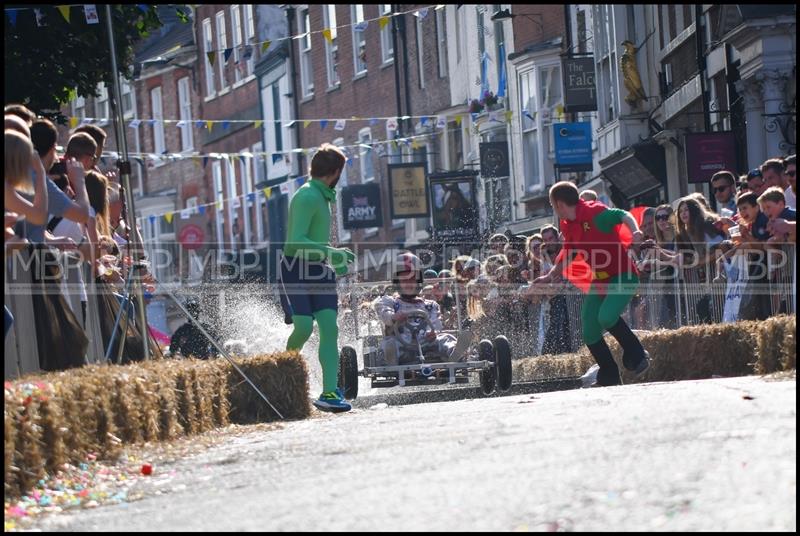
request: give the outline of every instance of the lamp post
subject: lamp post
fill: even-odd
[[[541,32],[543,33],[544,31],[543,15],[539,13],[533,13],[529,14],[525,13],[511,13],[509,8],[504,10],[500,10],[493,15],[489,20],[496,21],[500,21],[514,18],[519,16],[531,20],[538,25]]]

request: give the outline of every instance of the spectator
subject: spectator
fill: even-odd
[[[677,328],[677,306],[676,293],[677,271],[674,265],[677,258],[677,233],[676,233],[674,212],[669,204],[663,204],[655,208],[654,214],[655,228],[654,232],[655,238],[655,247],[649,250],[655,259],[650,269],[651,281],[656,282],[663,291],[660,295],[658,310],[659,326],[667,328]]]
[[[15,116],[21,118],[25,122],[28,127],[30,127],[36,119],[36,115],[30,110],[25,106],[21,104],[10,104],[6,105],[5,104],[4,113],[5,116]]]
[[[504,254],[500,254],[495,254],[488,257],[484,262],[482,272],[488,276],[490,280],[494,280],[499,267],[509,264]]]
[[[542,354],[559,354],[572,352],[574,348],[570,334],[570,324],[566,298],[563,292],[564,288],[563,283],[557,283],[550,289],[549,308],[549,324],[545,334],[542,349]],[[552,269],[556,262],[556,258],[562,249],[561,237],[559,231],[552,225],[547,225],[540,230],[544,242],[542,272],[547,273]]]
[[[95,158],[94,160],[96,164],[102,156],[107,135],[105,131],[96,125],[88,124],[77,127],[72,134],[81,133],[85,133],[92,137],[96,145]],[[98,168],[97,171],[101,171]]]
[[[26,122],[18,116],[14,115],[5,115],[5,130],[12,130],[18,132],[26,137],[30,139],[30,129]]]
[[[540,233],[536,233],[530,237],[527,244],[528,266],[529,267],[527,280],[532,281],[542,274],[542,258],[541,249],[543,245],[543,240]]]
[[[642,221],[640,226],[645,240],[655,240],[655,216],[656,208],[652,207],[647,207],[642,214]]]
[[[580,194],[579,198],[585,201],[598,201],[598,196],[597,194],[594,190],[588,189],[580,193]]]
[[[73,158],[81,163],[85,171],[92,169],[95,165],[98,159],[96,156],[97,145],[92,137],[88,134],[81,132],[71,135],[67,145],[65,159]]]
[[[758,197],[762,194],[767,187],[765,182],[760,168],[754,168],[747,174],[747,178],[746,182],[748,190],[753,191]]]
[[[763,320],[769,317],[771,310],[769,295],[765,290],[769,282],[764,246],[770,237],[767,227],[770,219],[760,210],[756,194],[752,192],[744,192],[737,197],[737,206],[739,214],[739,227],[741,236],[737,243],[736,250],[746,252],[748,264],[748,283],[740,304],[738,312],[738,318],[744,320]]]
[[[736,180],[734,174],[729,171],[724,170],[715,173],[710,180],[712,192],[717,202],[719,214],[724,217],[732,217],[736,212],[736,199],[735,184]]]
[[[706,285],[710,284],[714,278],[712,272],[717,250],[721,248],[726,236],[718,217],[706,209],[695,196],[690,195],[681,199],[678,205],[678,218],[677,222],[679,251],[683,252],[684,279],[692,292],[700,297],[695,304],[695,310],[701,322],[708,323],[712,322],[710,288]]]
[[[51,169],[57,158],[56,149],[57,145],[58,133],[54,124],[50,121],[46,119],[37,119],[30,128],[32,144],[42,160],[45,169],[49,174]]]
[[[509,241],[507,236],[500,233],[498,233],[491,236],[489,240],[489,247],[492,255],[502,254],[505,248]]]
[[[758,201],[761,208],[770,220],[781,218],[791,222],[796,221],[796,210],[786,206],[784,192],[780,187],[769,187],[763,194],[758,197]]]
[[[28,245],[28,241],[19,237],[13,232],[12,225],[18,220],[19,215],[13,212],[5,211],[4,216],[4,228],[5,233],[4,242],[4,254],[11,250],[15,250],[24,248]],[[4,305],[5,327],[5,336],[6,338],[13,324],[14,319],[12,314],[8,307]]]
[[[739,194],[750,191],[750,190],[747,183],[747,175],[741,175],[739,178],[738,188],[738,192]]]
[[[17,131],[5,130],[4,172],[5,176],[4,205],[6,209],[17,213],[25,217],[32,225],[43,225],[47,220],[48,193],[45,183],[46,177],[41,160],[34,151],[31,141]],[[20,194],[33,194],[33,203]],[[31,173],[32,169],[34,173],[34,184],[31,184]]]
[[[784,168],[784,179],[787,186],[784,192],[786,202],[786,206],[796,210],[796,155],[790,155],[783,160]]]
[[[760,168],[764,182],[765,188],[780,188],[782,192],[788,185],[784,181],[784,167],[783,160],[776,158],[772,158],[763,163]]]

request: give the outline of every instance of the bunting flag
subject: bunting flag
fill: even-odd
[[[244,60],[248,60],[252,58],[253,54],[253,47],[250,45],[246,45],[244,48],[243,58]]]
[[[344,130],[346,125],[346,121],[344,119],[340,119],[336,121],[334,129],[338,131]]]
[[[70,21],[70,10],[71,6],[69,5],[59,5],[57,7],[60,12],[68,24]]]
[[[428,117],[423,116],[420,120],[420,126],[423,127],[427,126],[429,119]]]
[[[206,127],[209,132],[210,133],[211,133],[213,126],[213,121],[209,120],[207,121],[206,122]]]
[[[511,110],[509,110],[505,112],[505,114],[506,122],[510,123],[512,121],[513,113]]]
[[[207,52],[207,56],[210,63],[213,66],[215,62],[216,56],[216,51],[209,51],[211,52]]]
[[[280,184],[280,192],[283,194],[287,194],[291,191],[290,190],[288,182],[284,182]]]
[[[208,156],[204,156],[202,160],[202,165],[204,169],[207,165],[209,158]]]
[[[304,120],[303,123],[303,127],[304,129],[308,127],[310,123],[310,121],[308,120]]]
[[[272,164],[275,165],[276,163],[282,159],[282,155],[278,153],[274,153],[273,155],[272,153]]]
[[[362,32],[367,29],[368,25],[368,21],[362,21],[353,26],[354,31]]]
[[[379,19],[379,26],[382,31],[389,22],[389,18],[388,16],[384,16]]]
[[[204,124],[205,124],[204,121],[200,120],[196,120],[198,121],[195,121],[195,127],[198,128],[203,128]]]
[[[391,118],[386,120],[386,126],[387,130],[396,131],[398,127],[398,120],[395,118]]]
[[[6,11],[10,22],[13,27],[17,26],[16,25],[17,19],[17,10],[13,9]]]
[[[169,212],[165,214],[164,213],[164,217],[167,222],[167,223],[171,223],[173,219],[174,215],[174,213],[173,212]]]
[[[506,93],[506,87],[507,83],[506,76],[505,48],[505,47],[503,42],[499,45],[500,71],[498,86],[497,97],[505,97]]]
[[[414,139],[411,143],[412,150],[413,149],[417,149],[421,147],[417,139]]]
[[[328,123],[328,120],[324,119],[325,120],[321,120],[320,123],[321,130],[324,130],[326,127]]]
[[[190,219],[191,215],[191,210],[190,208],[186,208],[181,211],[180,214],[181,219]]]
[[[183,128],[187,126],[186,121],[182,120],[181,120],[176,124],[176,127],[181,128]]]
[[[422,8],[415,14],[421,19],[425,19],[428,13],[428,8]]]
[[[263,124],[263,122],[262,120],[258,120],[254,122],[254,128],[257,129],[261,128]]]
[[[302,177],[298,177],[295,182],[298,187],[302,186],[304,183],[305,177],[301,176]]]
[[[462,115],[456,115],[455,117],[455,121],[458,126],[461,126],[462,120]]]
[[[558,104],[555,108],[556,116],[559,117],[563,117],[564,115],[564,107],[562,104]]]
[[[372,126],[376,125],[377,124],[379,120],[375,118],[371,118],[369,121],[369,125]]]
[[[322,33],[326,40],[331,44],[333,43],[332,31],[330,28],[322,29]]]
[[[96,5],[84,5],[84,11],[86,19],[87,24],[99,24],[99,17],[96,9]]]
[[[271,195],[272,188],[271,187],[267,187],[262,190],[266,199],[269,199]]]
[[[143,13],[147,13],[148,11],[148,6],[144,4],[137,4],[137,6]]]
[[[267,40],[263,43],[262,44],[261,48],[261,52],[262,54],[266,53],[271,44],[271,41]]]
[[[215,204],[218,211],[221,211],[223,208],[223,203],[221,200],[217,200]]]
[[[252,192],[250,193],[248,193],[246,197],[247,197],[248,201],[254,201],[256,198],[256,193]]]
[[[498,112],[496,111],[491,111],[488,116],[488,120],[491,122],[501,122],[498,118]]]
[[[78,125],[79,119],[78,117],[71,117],[69,121],[70,127],[70,129],[74,129]]]
[[[230,121],[226,121],[228,120],[222,122],[222,126],[224,130],[228,130],[230,126]]]
[[[437,115],[436,127],[440,129],[445,128],[446,128],[447,124],[446,116],[440,115],[438,117]]]
[[[227,63],[233,51],[233,48],[229,48],[225,49],[223,55],[225,64],[226,63]]]
[[[523,110],[522,112],[524,116],[531,120],[531,121],[535,121],[535,115],[531,115],[531,113],[527,110]]]
[[[150,215],[148,219],[149,219],[151,225],[154,225],[156,220],[156,215]]]
[[[205,205],[201,205],[199,206],[198,207],[198,212],[200,215],[204,215],[205,213]]]

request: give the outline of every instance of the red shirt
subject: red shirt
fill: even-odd
[[[576,210],[576,219],[572,221],[561,220],[560,226],[565,239],[564,255],[575,252],[581,253],[565,269],[565,274],[571,282],[586,292],[593,281],[604,282],[621,273],[639,273],[627,252],[632,241],[632,235],[627,226],[622,223],[622,217],[626,212],[616,209],[610,209],[600,202],[579,200]]]

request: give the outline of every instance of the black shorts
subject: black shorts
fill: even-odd
[[[285,315],[285,323],[292,324],[291,317],[295,315],[310,316],[319,311],[326,309],[338,310],[338,299],[335,272],[328,264],[319,262],[312,262],[297,258],[285,257],[281,258],[279,288],[282,307]]]

